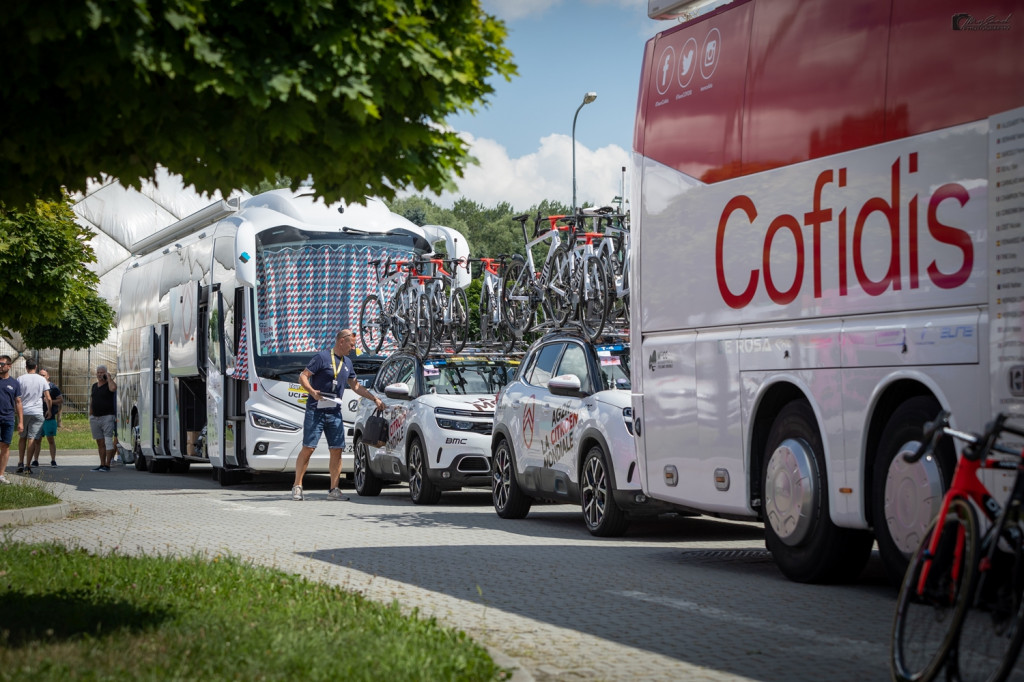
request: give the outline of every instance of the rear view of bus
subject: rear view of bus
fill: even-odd
[[[688,2],[649,0],[651,18],[676,18],[646,45],[634,135],[631,342],[636,356],[633,405],[643,488],[651,497],[722,518],[763,519],[768,547],[785,576],[803,582],[854,580],[867,562],[875,539],[888,573],[898,578],[936,510],[956,461],[948,442],[935,457],[909,466],[899,454],[915,448],[924,424],[942,409],[952,410],[962,428],[980,430],[996,411],[1024,415],[1024,1],[900,0],[751,0]]]

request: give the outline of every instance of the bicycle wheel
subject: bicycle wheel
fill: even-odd
[[[1021,555],[1020,540],[1005,529],[991,560],[985,570],[979,570],[971,590],[961,593],[961,599],[967,602],[967,608],[955,649],[956,655],[951,654],[950,661],[955,662],[961,682],[998,682],[1006,679],[1014,669],[1024,639],[1022,599]],[[990,531],[978,559],[988,556],[989,545],[996,539]],[[1017,669],[1017,677],[1024,678],[1024,670]]]
[[[932,680],[942,668],[955,641],[966,610],[967,601],[961,598],[962,591],[968,591],[975,574],[978,543],[976,514],[968,501],[958,498],[952,501],[940,526],[936,520],[911,558],[899,593],[891,638],[890,663],[894,679],[909,682]],[[928,546],[937,527],[940,535],[935,555],[928,559]],[[928,575],[921,588],[921,576],[926,570]]]
[[[468,298],[464,289],[456,288],[451,299],[450,308],[450,322],[448,326],[448,336],[454,353],[458,353],[464,348],[469,336],[469,313]]]
[[[593,342],[597,341],[603,331],[607,316],[609,304],[608,279],[601,259],[591,255],[583,261],[579,292],[579,320],[587,337]]]
[[[380,300],[375,294],[370,294],[364,298],[361,305],[359,321],[359,332],[360,342],[365,352],[376,355],[380,350],[387,332],[387,326]]]
[[[409,321],[413,314],[414,289],[405,281],[398,288],[393,299],[393,311],[391,329],[392,333],[399,348],[404,348],[408,346],[410,341],[410,325]]]
[[[426,357],[430,352],[433,342],[433,310],[428,296],[414,290],[414,300],[411,311],[409,337],[409,343],[420,357]]]
[[[534,309],[531,302],[532,274],[526,266],[525,262],[520,256],[516,256],[508,267],[503,271],[501,296],[502,302],[502,316],[516,335],[520,336],[532,326]]]
[[[560,244],[552,254],[547,285],[545,289],[545,303],[549,314],[556,326],[562,326],[573,316],[576,292],[573,290],[571,273],[572,265],[571,255],[566,245]]]

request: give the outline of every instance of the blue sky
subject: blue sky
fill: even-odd
[[[525,209],[545,198],[571,202],[572,155],[571,138],[573,116],[587,91],[597,91],[597,99],[580,110],[576,127],[576,169],[578,202],[607,203],[620,192],[623,165],[628,168],[643,48],[648,38],[673,24],[648,20],[646,0],[482,0],[485,10],[505,20],[509,33],[507,45],[512,52],[520,74],[510,82],[495,78],[490,102],[474,115],[460,115],[447,122],[465,135],[481,165],[468,171],[455,196],[465,196],[486,206],[509,200],[515,208]],[[453,196],[441,196],[441,205],[450,205]]]

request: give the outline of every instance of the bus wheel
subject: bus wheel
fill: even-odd
[[[132,450],[134,457],[134,466],[137,471],[147,471],[147,463],[141,447],[141,437],[137,421],[137,417],[133,417],[132,430],[131,428],[132,438]]]
[[[916,396],[902,403],[891,416],[883,432],[873,466],[871,507],[873,524],[881,558],[890,580],[898,585],[906,570],[911,553],[915,551],[939,509],[942,496],[950,484],[955,466],[955,452],[948,436],[940,440],[934,456],[926,457],[911,465],[903,459],[903,453],[914,453],[920,444],[925,423],[935,418],[942,407],[932,396]]]
[[[794,401],[785,406],[775,420],[770,431],[763,466],[763,509],[767,547],[782,572],[787,578],[799,582],[839,582],[852,580],[858,576],[869,559],[873,538],[868,532],[841,528],[833,524],[829,515],[828,490],[822,441],[811,406],[803,401]]]

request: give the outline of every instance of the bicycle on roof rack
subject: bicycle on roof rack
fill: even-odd
[[[426,284],[426,293],[429,298],[433,317],[432,322],[431,348],[442,348],[446,346],[457,354],[465,345],[469,334],[469,312],[468,299],[464,288],[458,286],[458,269],[463,268],[469,271],[468,261],[463,258],[423,258],[424,270],[432,270],[432,278]]]
[[[526,341],[524,337],[533,331],[543,330],[553,320],[558,298],[568,296],[567,284],[552,282],[552,256],[561,244],[559,232],[571,230],[568,226],[558,225],[557,221],[565,216],[549,216],[550,228],[541,232],[540,227],[544,220],[538,211],[534,224],[532,236],[527,235],[526,221],[530,218],[526,214],[514,217],[513,221],[520,223],[525,247],[525,258],[518,254],[514,255],[511,262],[503,271],[502,284],[502,313],[517,342]],[[532,248],[548,241],[547,253],[540,269],[536,268]],[[544,318],[538,322],[538,314]]]
[[[478,303],[479,321],[479,342],[485,346],[497,346],[506,351],[511,351],[517,339],[504,314],[502,302],[502,279],[506,261],[511,257],[505,254],[501,254],[493,258],[470,259],[470,262],[480,263],[481,271],[481,291]]]
[[[373,268],[375,279],[375,290],[364,297],[360,307],[358,334],[361,346],[367,353],[378,354],[385,345],[387,336],[391,334],[398,347],[404,347],[408,339],[408,327],[404,317],[397,314],[398,291],[407,278],[404,269],[408,261],[387,259],[368,260],[368,265]]]

